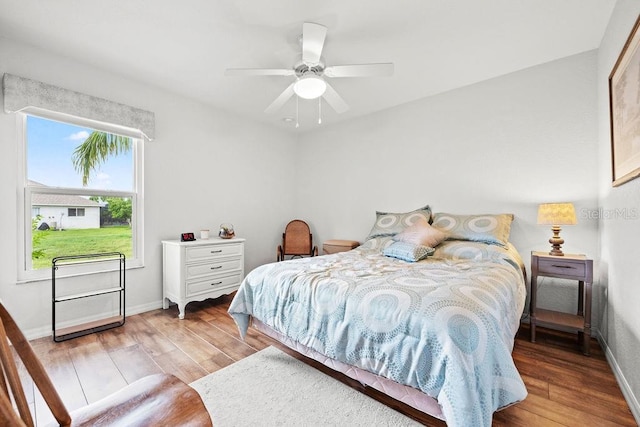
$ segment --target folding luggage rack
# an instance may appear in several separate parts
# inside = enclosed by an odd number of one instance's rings
[[[125,275],[126,259],[124,254],[119,252],[110,252],[106,253],[99,253],[56,257],[52,259],[52,323],[53,341],[59,342],[96,332],[124,325],[125,321]],[[118,285],[62,296],[56,293],[56,275],[59,269],[69,266],[77,266],[82,264],[107,263],[118,263],[118,267],[113,271],[118,273]],[[114,293],[118,293],[119,307],[117,315],[68,327],[57,329],[56,324],[56,310],[59,303]]]

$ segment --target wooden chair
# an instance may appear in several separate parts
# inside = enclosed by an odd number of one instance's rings
[[[296,219],[289,222],[286,227],[282,237],[282,244],[277,247],[277,261],[283,261],[286,256],[290,255],[292,258],[306,256],[318,256],[318,250],[317,246],[313,246],[312,234],[307,223],[301,220]]]
[[[0,302],[0,420],[2,425],[21,426],[34,426],[33,422],[10,343],[25,366],[34,383],[38,388],[56,420],[62,426],[137,426],[148,425],[213,426],[210,417],[198,393],[173,375],[161,374],[147,376],[127,386],[118,392],[73,412],[68,412],[45,370],[32,348],[4,306]]]

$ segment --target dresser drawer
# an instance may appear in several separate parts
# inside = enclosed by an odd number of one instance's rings
[[[187,282],[186,291],[186,295],[187,297],[198,294],[217,290],[215,289],[229,287],[240,284],[242,277],[240,273],[232,275],[221,277],[220,276],[212,277],[205,279],[191,281]]]
[[[186,248],[186,262],[205,261],[203,260],[213,259],[230,256],[238,256],[242,254],[243,250],[243,244],[220,244],[218,245],[191,247]]]
[[[195,277],[227,272],[242,269],[242,260],[239,256],[238,258],[214,260],[203,264],[190,264],[186,266],[186,279],[188,280]]]
[[[555,277],[561,277],[574,278],[579,280],[583,280],[586,273],[585,264],[583,261],[577,262],[571,262],[573,261],[562,259],[556,260],[546,259],[539,259],[538,264],[538,275],[551,274]]]

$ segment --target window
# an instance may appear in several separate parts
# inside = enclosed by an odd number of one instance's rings
[[[142,159],[142,141],[137,139],[86,126],[82,119],[66,117],[64,122],[33,115],[21,114],[24,165],[21,172],[23,183],[21,203],[24,239],[20,253],[21,279],[27,281],[50,277],[51,259],[57,256],[104,252],[121,252],[125,254],[128,267],[142,265],[142,177],[140,172]]]
[[[71,217],[81,216],[85,216],[85,209],[83,208],[68,208],[68,216]]]

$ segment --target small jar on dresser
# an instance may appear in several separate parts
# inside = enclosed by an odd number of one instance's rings
[[[184,319],[186,305],[193,301],[201,301],[208,298],[214,298],[231,293],[238,289],[244,277],[244,245],[245,239],[239,238],[228,239],[212,238],[185,242],[178,240],[170,240],[162,241],[163,249],[163,308],[167,309],[170,301],[178,305],[180,319]]]

